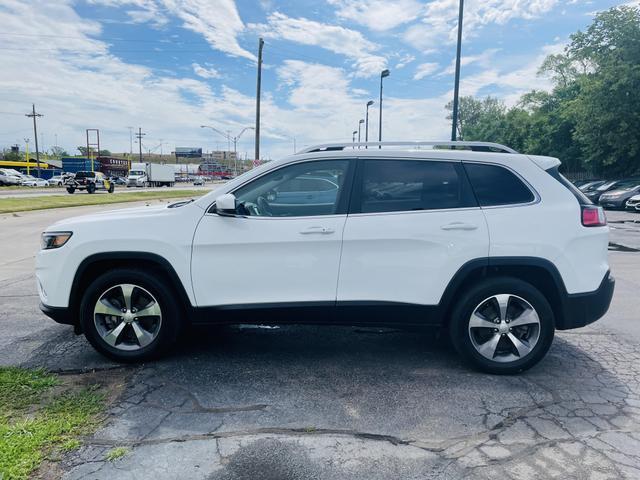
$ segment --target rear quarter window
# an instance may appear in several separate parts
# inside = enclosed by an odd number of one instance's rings
[[[578,201],[579,205],[591,205],[592,203],[590,199],[578,188],[559,172],[558,167],[555,167],[548,170],[547,171],[551,176],[567,188],[574,196]]]
[[[526,186],[524,182],[508,169],[497,165],[470,163],[464,163],[464,167],[466,171],[479,204],[483,207],[520,204],[529,203],[533,201],[535,197],[531,190]]]

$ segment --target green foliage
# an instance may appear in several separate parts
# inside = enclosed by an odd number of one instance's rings
[[[129,449],[125,447],[115,447],[107,453],[105,459],[108,461],[114,461],[119,459],[123,457],[128,453],[129,453]]]
[[[27,370],[12,367],[0,369],[0,477],[4,480],[27,479],[32,471],[38,467],[44,458],[55,450],[68,451],[79,447],[79,441],[73,437],[91,431],[97,424],[97,414],[104,405],[103,395],[91,388],[73,392],[66,391],[55,395],[52,389],[60,384],[57,378],[40,370]]]
[[[549,75],[556,85],[551,92],[533,91],[522,96],[517,106],[508,108],[496,98],[488,97],[482,100],[466,97],[460,98],[460,117],[458,131],[462,139],[492,141],[506,144],[526,153],[556,156],[562,160],[564,169],[570,171],[584,170],[597,175],[615,177],[640,173],[640,63],[640,9],[627,6],[621,6],[599,13],[586,31],[573,33],[570,43],[562,54],[548,56],[540,68],[540,74]]]

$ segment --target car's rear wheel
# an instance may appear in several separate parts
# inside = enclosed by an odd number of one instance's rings
[[[160,355],[176,340],[181,324],[181,314],[176,297],[170,287],[157,275],[153,275],[144,271],[131,269],[119,269],[110,271],[94,280],[86,291],[82,299],[80,309],[80,322],[86,337],[97,350],[106,356],[118,362],[141,362]]]
[[[111,183],[109,184],[108,193],[113,193],[115,189],[115,184],[113,183]]]
[[[69,194],[73,194],[75,192],[75,188],[73,187],[67,187],[66,189]]]
[[[93,194],[94,193],[96,188],[94,183],[89,183],[86,188],[86,189],[89,194]]]
[[[485,280],[462,295],[452,312],[450,327],[451,340],[457,351],[476,368],[490,373],[501,374],[510,374],[520,372],[532,367],[544,357],[552,342],[555,328],[553,312],[546,298],[533,286],[523,281],[513,278],[497,278]]]

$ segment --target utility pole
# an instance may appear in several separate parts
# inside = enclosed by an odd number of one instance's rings
[[[140,126],[137,134],[136,135],[137,140],[138,138],[139,148],[139,162],[143,164],[142,145],[142,139],[146,134],[147,133],[142,133],[141,128]]]
[[[459,105],[459,88],[460,76],[461,54],[462,31],[463,23],[463,18],[464,0],[459,0],[459,7],[458,30],[457,41],[456,64],[455,69],[454,92],[452,122],[451,141],[456,141],[457,137],[458,109]]]
[[[257,73],[257,81],[256,104],[256,111],[255,134],[255,159],[259,161],[260,155],[260,112],[261,90],[261,81],[262,59],[262,54],[263,50],[264,42],[263,38],[259,38],[258,58]]]
[[[32,112],[24,116],[33,118],[34,135],[35,141],[36,153],[37,171],[37,175],[40,179],[40,170],[39,153],[38,140],[37,129],[36,118],[44,116],[42,114],[36,113],[35,106],[36,105],[32,104]]]

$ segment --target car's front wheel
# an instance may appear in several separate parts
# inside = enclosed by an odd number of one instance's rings
[[[141,270],[127,269],[118,269],[107,272],[93,281],[84,293],[80,308],[80,322],[86,337],[97,350],[106,356],[118,362],[141,362],[160,355],[176,340],[181,322],[181,314],[176,297],[171,288],[160,277]]]
[[[552,342],[555,328],[553,312],[545,296],[530,284],[515,278],[495,278],[485,280],[462,295],[452,312],[450,327],[451,340],[457,351],[476,368],[490,373],[501,374],[517,373],[532,367],[544,357]]]

